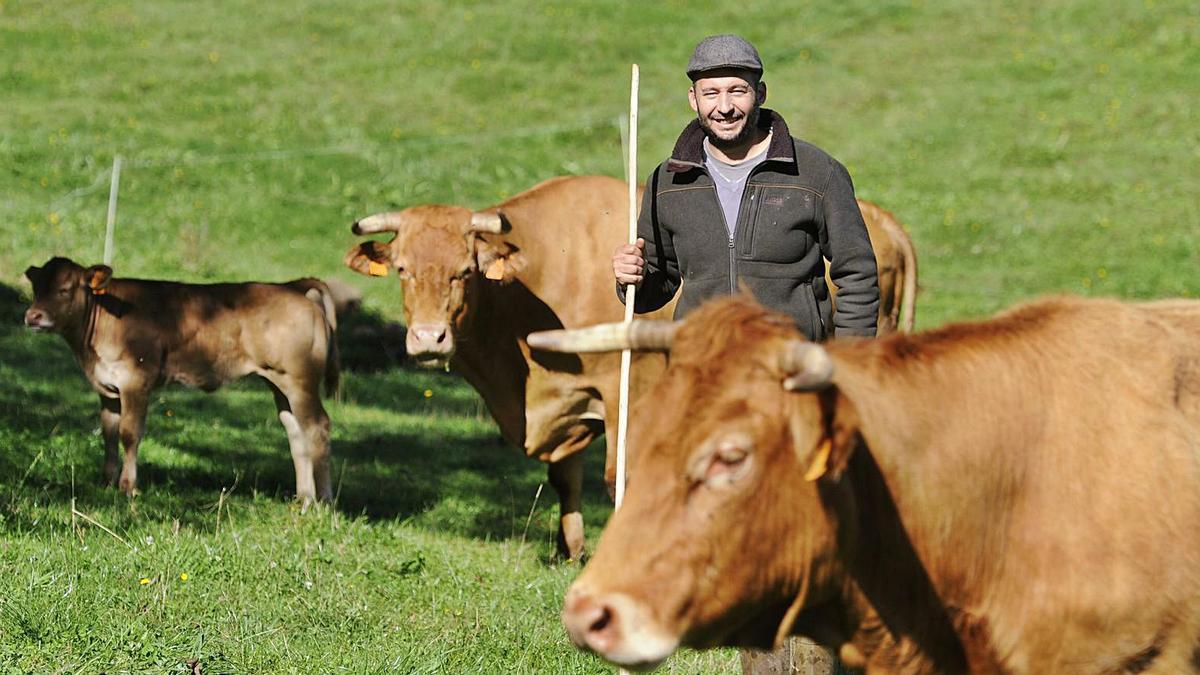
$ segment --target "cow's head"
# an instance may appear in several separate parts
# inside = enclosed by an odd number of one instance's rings
[[[355,222],[351,230],[358,235],[394,231],[394,237],[388,242],[366,241],[350,250],[345,260],[347,266],[363,274],[385,277],[393,272],[400,278],[407,329],[406,347],[409,354],[421,363],[438,366],[448,363],[456,348],[456,342],[465,336],[482,284],[510,282],[524,265],[523,253],[502,236],[510,228],[503,214],[495,211],[475,212],[460,206],[424,205],[397,212],[374,215]]]
[[[594,557],[567,593],[562,618],[575,644],[631,669],[655,666],[680,646],[704,647],[726,645],[767,648],[789,633],[799,610],[833,598],[840,564],[835,555],[837,530],[833,503],[844,503],[836,477],[844,469],[853,440],[834,417],[833,361],[822,347],[804,341],[789,318],[769,312],[746,297],[713,301],[669,329],[648,330],[654,347],[670,350],[669,366],[653,390],[639,401],[629,428],[631,467],[626,497],[602,535]],[[572,341],[579,330],[530,335],[530,345],[562,351],[602,351],[604,347],[644,347],[647,341],[639,336],[602,345],[561,344],[560,337]]]
[[[33,288],[34,302],[25,314],[25,324],[34,330],[63,331],[84,321],[91,296],[105,294],[113,270],[104,264],[85,268],[67,258],[53,257],[42,267],[30,266],[25,273]]]

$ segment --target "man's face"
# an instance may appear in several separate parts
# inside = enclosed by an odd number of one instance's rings
[[[710,143],[719,148],[736,147],[752,139],[756,128],[760,108],[766,97],[766,87],[752,72],[734,69],[715,70],[694,81],[689,93],[689,101],[709,139]]]

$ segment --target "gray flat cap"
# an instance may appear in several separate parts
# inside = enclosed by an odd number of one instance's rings
[[[724,68],[736,68],[754,71],[760,75],[763,71],[763,65],[756,49],[751,43],[736,35],[724,34],[707,37],[697,45],[687,67],[687,76],[694,81],[703,72]]]

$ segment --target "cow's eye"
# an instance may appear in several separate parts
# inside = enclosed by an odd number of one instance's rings
[[[747,474],[751,461],[751,440],[739,436],[735,438],[727,438],[722,440],[708,450],[700,452],[692,462],[689,473],[694,485],[706,485],[715,487],[727,485]]]

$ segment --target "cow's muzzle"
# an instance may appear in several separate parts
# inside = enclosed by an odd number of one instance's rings
[[[672,654],[679,645],[678,639],[671,637],[661,630],[647,608],[623,593],[594,594],[576,586],[568,590],[562,613],[563,622],[573,642],[580,648],[592,651],[609,661],[626,668],[637,670],[651,670]]]
[[[454,339],[448,324],[442,323],[438,324],[424,323],[408,326],[406,338],[406,348],[409,355],[421,365],[433,367],[441,367],[448,363],[455,350]]]
[[[26,311],[24,319],[26,326],[36,331],[47,331],[53,329],[54,325],[53,322],[45,312],[39,309],[31,308]]]

